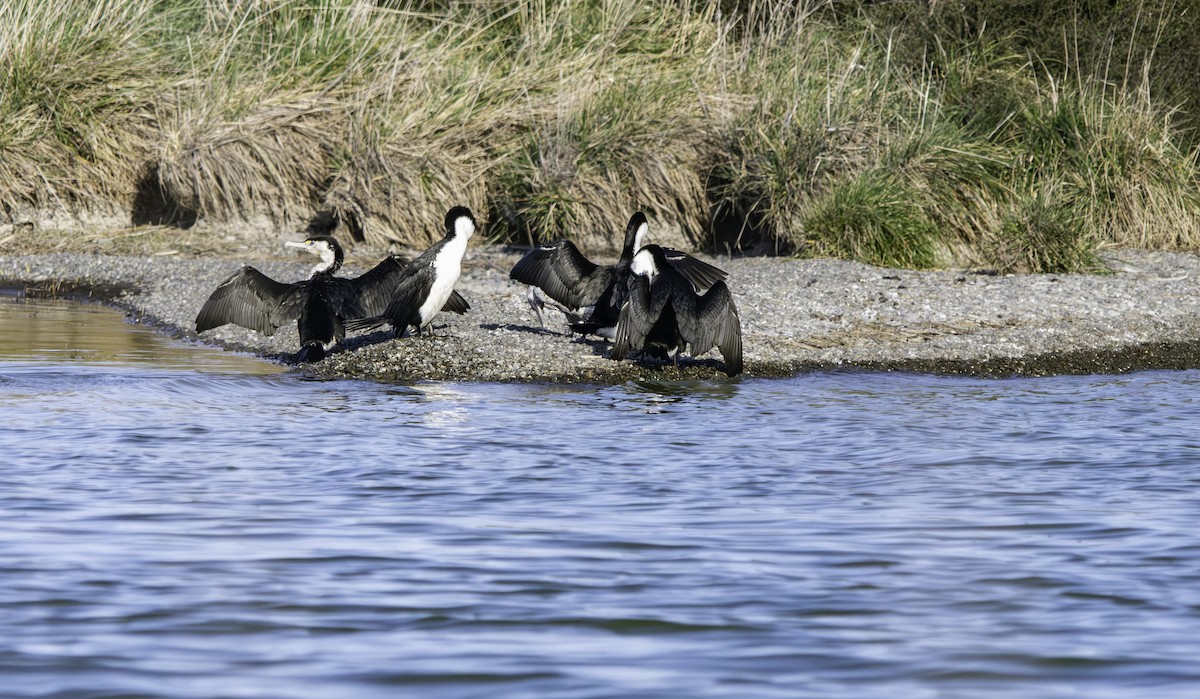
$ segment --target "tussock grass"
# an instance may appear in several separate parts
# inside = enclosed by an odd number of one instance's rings
[[[207,98],[188,100],[193,109],[181,108],[173,115],[176,122],[165,126],[166,141],[157,156],[157,178],[167,198],[181,207],[220,220],[263,212],[287,224],[307,210],[308,198],[326,178],[328,154],[325,147],[325,137],[338,120],[341,104],[318,96],[281,96],[281,102],[258,105],[233,121],[202,106],[211,103]]]
[[[129,192],[157,135],[153,115],[154,99],[160,85],[159,56],[150,38],[155,19],[152,0],[99,0],[93,3],[46,3],[35,0],[16,0],[0,5],[0,202],[7,211],[30,206],[41,208],[122,205],[123,195]]]
[[[1200,240],[1200,228],[1196,213],[1200,204],[1195,153],[1181,150],[1172,125],[1172,113],[1153,104],[1144,93],[1124,91],[1108,85],[1087,82],[1058,84],[1050,83],[1040,99],[1032,102],[1021,124],[1029,149],[1025,155],[1031,163],[1055,165],[1060,177],[1071,184],[1067,201],[1079,209],[1095,239],[1119,246],[1195,249]]]
[[[839,179],[824,193],[809,200],[802,217],[802,225],[809,237],[802,244],[811,248],[815,254],[857,259],[878,265],[921,268],[933,266],[936,260],[932,223],[919,205],[912,189],[902,177],[883,170],[867,170],[851,178]]]
[[[1001,36],[955,35],[912,5],[893,26],[829,2],[666,0],[493,0],[463,4],[393,0],[111,0],[46,3],[17,0],[0,7],[0,201],[9,219],[47,207],[133,211],[151,201],[166,213],[145,220],[229,224],[264,217],[285,231],[319,220],[337,221],[346,237],[421,247],[440,236],[440,220],[449,205],[466,203],[486,222],[491,240],[524,243],[569,236],[590,253],[614,252],[631,211],[647,211],[657,239],[690,247],[840,256],[911,268],[963,263],[1012,270],[1075,271],[1095,268],[1096,250],[1109,245],[1196,250],[1200,245],[1197,157],[1178,127],[1179,115],[1149,93],[1150,71],[1113,79],[1081,70],[1079,56],[1032,56]],[[921,26],[920,38],[893,29]]]
[[[509,236],[534,242],[555,239],[572,230],[578,243],[590,249],[609,249],[622,232],[631,212],[639,208],[681,227],[692,244],[704,238],[706,202],[701,176],[704,153],[698,112],[680,104],[682,93],[675,85],[641,81],[595,85],[571,95],[571,100],[524,137],[521,149],[504,161],[501,197],[513,228]]]
[[[643,209],[660,230],[664,225],[677,229],[685,244],[694,245],[704,240],[708,220],[704,180],[706,159],[702,99],[706,54],[717,39],[718,26],[712,16],[713,6],[694,11],[666,4],[619,0],[602,4],[576,0],[562,3],[520,3],[516,17],[519,34],[511,37],[511,44],[520,47],[511,64],[525,88],[531,120],[520,129],[515,149],[503,154],[492,198],[499,234],[510,239],[532,242],[570,235],[586,249],[611,251],[619,247],[622,230],[632,210]]]
[[[1084,210],[1076,204],[1079,192],[1073,191],[1074,183],[1039,179],[1027,183],[1004,203],[999,234],[990,238],[986,258],[993,267],[1001,271],[1074,272],[1098,270],[1099,264],[1095,249],[1096,235]]]

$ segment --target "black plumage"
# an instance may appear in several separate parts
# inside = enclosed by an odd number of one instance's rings
[[[476,228],[475,219],[467,207],[457,206],[449,210],[445,218],[445,235],[409,264],[403,271],[390,294],[384,309],[349,323],[348,328],[355,331],[370,329],[389,323],[399,336],[410,326],[415,327],[418,333],[430,325],[438,310],[448,310],[461,313],[466,311],[466,302],[453,288],[461,272],[461,263],[468,242]]]
[[[381,312],[409,262],[402,257],[390,256],[356,279],[333,276],[342,265],[344,256],[341,247],[332,237],[317,234],[300,243],[288,242],[286,246],[299,248],[322,257],[308,279],[290,283],[279,282],[250,266],[245,266],[222,282],[204,304],[196,318],[197,333],[231,323],[271,336],[281,327],[292,322],[297,322],[300,345],[297,362],[316,361],[324,357],[326,352],[344,338],[346,321]],[[447,302],[447,309],[465,313],[467,306],[465,299],[458,297]]]
[[[630,261],[643,244],[648,226],[646,216],[640,211],[634,213],[626,227],[621,255],[613,265],[597,265],[586,258],[570,240],[559,240],[533,249],[520,259],[510,272],[510,278],[530,286],[529,301],[537,314],[540,324],[544,327],[541,308],[546,303],[535,292],[539,289],[552,299],[568,317],[575,332],[604,334],[616,324],[627,286]],[[678,250],[663,248],[669,262],[699,290],[708,289],[713,283],[726,277],[724,271]]]
[[[740,320],[732,297],[724,281],[717,281],[705,293],[698,293],[690,281],[669,263],[662,248],[649,244],[637,254],[631,264],[631,276],[628,282],[627,298],[620,311],[611,357],[619,361],[632,351],[641,351],[662,355],[674,354],[678,363],[678,353],[688,351],[694,356],[706,353],[715,346],[720,351],[728,376],[738,375],[743,370]]]
[[[630,269],[630,264],[615,264],[614,280],[601,296],[585,320],[570,322],[573,331],[583,334],[596,334],[612,338],[619,320],[620,311],[626,301],[631,278],[635,276]],[[727,277],[727,272],[678,250],[671,248],[656,246],[661,252],[664,264],[679,274],[698,292],[707,290]]]

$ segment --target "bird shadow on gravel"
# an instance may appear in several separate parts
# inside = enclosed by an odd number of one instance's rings
[[[342,353],[359,349],[368,346],[380,344],[396,337],[394,331],[383,329],[385,330],[377,330],[357,335],[345,337],[334,350],[329,353],[330,355]]]
[[[538,335],[571,337],[573,333],[556,331],[548,328],[525,325],[493,323],[482,323],[479,327],[484,330],[501,330]]]

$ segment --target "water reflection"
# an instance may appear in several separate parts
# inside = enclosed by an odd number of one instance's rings
[[[229,372],[266,375],[282,372],[283,367],[250,356],[172,341],[148,328],[128,323],[119,311],[97,304],[85,304],[70,300],[21,297],[10,292],[0,295],[0,326],[6,330],[0,333],[0,361],[18,359],[23,362],[99,364],[104,363],[123,363],[154,367],[190,368],[202,372]]]
[[[742,379],[716,379],[707,381],[690,380],[678,381],[664,381],[642,380],[634,381],[632,385],[643,392],[664,397],[687,397],[705,400],[724,400],[733,398],[737,396]]]

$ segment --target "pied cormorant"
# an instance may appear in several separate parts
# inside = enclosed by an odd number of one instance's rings
[[[697,293],[692,283],[669,262],[662,248],[656,245],[648,245],[638,252],[631,263],[631,274],[626,301],[621,310],[611,357],[620,361],[631,351],[642,350],[652,354],[673,355],[678,365],[678,353],[687,350],[693,356],[702,355],[714,347],[720,350],[728,376],[738,375],[743,369],[741,327],[736,307],[725,281],[718,281],[702,294]]]
[[[626,227],[621,255],[616,263],[611,265],[597,265],[586,258],[571,241],[564,239],[533,249],[518,261],[509,274],[511,279],[529,285],[528,300],[538,317],[540,326],[545,327],[541,311],[546,302],[536,293],[538,288],[551,298],[567,316],[573,330],[585,334],[594,333],[611,339],[624,298],[629,276],[629,266],[636,252],[643,247],[648,227],[646,216],[639,210],[633,214]],[[704,291],[727,276],[724,271],[678,250],[663,248],[667,261],[692,283],[697,290]]]
[[[476,222],[470,210],[462,205],[449,210],[444,219],[445,235],[409,264],[404,270],[383,311],[347,324],[350,330],[366,330],[388,324],[394,328],[397,336],[401,335],[411,326],[416,328],[418,335],[425,329],[432,331],[430,325],[436,313],[446,305],[447,300],[458,294],[452,289],[460,276],[461,263],[469,241],[476,229]]]
[[[301,348],[295,359],[300,362],[318,361],[345,336],[345,321],[379,313],[385,306],[409,261],[399,256],[389,256],[368,272],[356,278],[343,278],[333,276],[343,263],[343,250],[333,237],[315,234],[302,242],[287,241],[285,247],[297,248],[318,256],[320,260],[307,279],[291,283],[278,282],[248,264],[223,281],[204,304],[196,318],[197,333],[231,323],[271,336],[283,326],[296,320]],[[465,300],[456,294],[446,302],[446,310],[464,313],[469,308]]]

